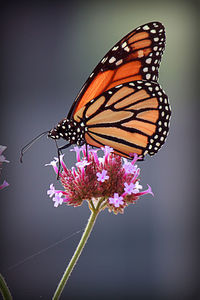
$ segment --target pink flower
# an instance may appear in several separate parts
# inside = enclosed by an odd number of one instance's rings
[[[124,158],[124,162],[123,167],[124,168],[126,173],[134,174],[137,168],[138,167],[130,162],[128,162],[128,160]]]
[[[103,169],[101,173],[99,172],[97,172],[96,176],[97,174],[97,180],[101,182],[103,182],[108,179],[109,179],[109,176],[107,175],[107,171]]]
[[[137,180],[134,187],[134,189],[133,193],[138,193],[141,188],[142,190],[142,184],[141,186]]]
[[[99,200],[101,203],[100,210],[107,208],[110,212],[114,212],[115,214],[124,212],[125,207],[136,202],[140,196],[150,193],[153,194],[149,185],[147,190],[141,191],[142,187],[139,183],[138,177],[140,173],[140,169],[134,163],[140,158],[135,154],[131,160],[123,159],[118,155],[114,154],[113,149],[107,146],[102,148],[104,155],[103,157],[99,157],[97,153],[98,149],[91,149],[88,145],[86,158],[86,149],[85,145],[80,148],[76,146],[73,150],[76,154],[77,161],[74,168],[68,169],[63,159],[63,154],[60,158],[62,168],[59,173],[59,180],[63,188],[63,189],[56,190],[53,184],[50,185],[50,189],[46,192],[54,202],[55,207],[64,203],[74,207],[82,205],[83,201],[87,201],[90,207],[94,207]],[[56,157],[49,165],[53,167],[54,171],[58,174],[58,160]]]
[[[85,160],[79,162],[77,162],[76,165],[78,168],[83,168],[91,163],[89,162],[88,162]]]
[[[5,179],[3,183],[3,184],[0,185],[0,190],[8,186],[9,186],[9,184]]]
[[[112,198],[110,197],[109,199],[109,203],[112,204],[117,208],[121,205],[123,205],[124,204],[123,197],[118,195],[118,193],[114,193],[114,197]]]
[[[138,184],[140,183],[137,181],[136,182],[134,185],[132,182],[129,184],[125,182],[124,184],[125,186],[124,190],[126,194],[132,195],[130,194],[134,193],[132,194],[137,194],[139,191],[139,189],[142,189],[142,186]]]
[[[55,193],[55,188],[53,184],[50,185],[50,190],[47,191],[47,195],[49,195],[50,199]]]
[[[133,193],[135,186],[135,184],[131,183],[129,184],[125,182],[124,184],[125,186],[124,190],[127,194],[131,195]]]
[[[54,207],[58,207],[58,205],[61,205],[63,203],[62,192],[58,193],[57,192],[53,198],[54,203]]]

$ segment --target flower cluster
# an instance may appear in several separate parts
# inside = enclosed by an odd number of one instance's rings
[[[8,147],[0,145],[0,173],[1,171],[1,164],[2,166],[3,162],[7,162],[7,163],[10,161],[6,160],[6,159],[4,155],[2,155],[3,151]],[[0,184],[0,190],[8,186],[9,185],[7,181],[4,180],[2,184]]]
[[[122,158],[118,155],[114,154],[113,149],[107,146],[101,148],[104,153],[103,157],[98,157],[97,152],[101,149],[91,149],[87,144],[87,150],[85,145],[80,148],[76,146],[71,151],[76,151],[76,158],[77,162],[75,167],[68,169],[63,160],[63,155],[60,156],[60,161],[62,170],[59,170],[57,165],[59,161],[57,157],[49,164],[53,167],[55,172],[58,176],[64,190],[56,190],[52,183],[47,193],[51,199],[53,199],[55,207],[64,203],[74,206],[78,206],[82,204],[84,200],[87,200],[90,208],[96,207],[97,203],[101,202],[100,209],[104,209],[107,207],[110,212],[112,211],[116,214],[120,212],[123,213],[125,207],[136,202],[140,196],[149,193],[153,195],[150,185],[147,190],[141,191],[142,187],[139,182],[140,169],[135,164],[139,158],[135,153],[131,162],[124,158]]]

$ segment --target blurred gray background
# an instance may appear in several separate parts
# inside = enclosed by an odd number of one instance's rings
[[[54,142],[45,138],[36,143],[25,155],[23,164],[19,163],[19,149],[39,133],[50,129],[67,114],[72,103],[82,85],[94,67],[109,49],[128,32],[138,26],[151,21],[160,21],[166,26],[167,44],[160,70],[160,82],[169,97],[172,108],[172,115],[170,133],[165,145],[156,156],[140,163],[143,187],[150,183],[155,195],[154,199],[149,195],[142,197],[137,204],[126,209],[124,215],[116,216],[105,211],[99,215],[94,230],[70,279],[61,299],[131,299],[198,299],[198,239],[199,200],[197,196],[197,163],[198,159],[197,112],[198,97],[197,84],[197,57],[199,50],[197,17],[198,9],[194,1],[119,1],[51,2],[46,1],[11,4],[7,1],[1,8],[1,86],[1,135],[0,144],[7,145],[6,156],[11,164],[4,164],[1,182],[4,178],[10,183],[9,187],[0,192],[1,226],[1,241],[0,270],[6,279],[15,299],[51,299],[59,280],[82,234],[70,235],[84,228],[89,214],[87,205],[77,208],[62,206],[56,209],[46,193],[51,182],[60,187],[52,169],[44,166],[56,156],[56,148]],[[75,161],[75,154],[67,150],[65,154],[65,161],[70,168]],[[39,252],[66,237],[70,238],[43,252]],[[13,266],[36,253],[39,254],[17,266]]]

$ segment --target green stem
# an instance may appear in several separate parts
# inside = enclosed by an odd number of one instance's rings
[[[54,295],[52,299],[55,300],[59,299],[63,290],[76,263],[86,243],[94,225],[99,212],[98,208],[96,206],[96,209],[91,211],[91,215],[90,216],[87,224],[81,239],[70,262],[69,263],[58,285]]]
[[[4,300],[11,300],[13,299],[10,292],[8,287],[2,275],[0,273],[0,290]]]

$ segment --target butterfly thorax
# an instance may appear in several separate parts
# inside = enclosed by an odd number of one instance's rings
[[[84,139],[86,129],[85,126],[84,122],[77,122],[73,120],[69,120],[66,118],[62,120],[53,128],[53,129],[49,131],[48,137],[50,137],[53,139],[57,139],[62,138],[66,140],[72,144],[83,145],[81,144],[85,143],[85,137]]]

